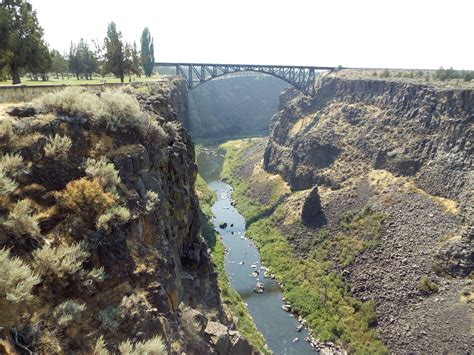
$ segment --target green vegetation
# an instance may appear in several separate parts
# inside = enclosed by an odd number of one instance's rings
[[[434,77],[439,80],[443,81],[457,79],[461,79],[465,81],[466,82],[468,82],[474,79],[474,71],[458,70],[454,70],[452,67],[448,69],[443,69],[445,68],[441,67],[434,73]]]
[[[72,43],[68,54],[62,54],[54,49],[49,50],[43,39],[43,31],[38,22],[36,14],[29,2],[25,0],[6,0],[0,2],[0,82],[11,77],[13,85],[21,83],[21,77],[28,72],[31,80],[38,81],[40,76],[43,82],[48,81],[48,73],[52,72],[58,80],[60,74],[62,80],[71,73],[79,80],[84,77],[86,81],[92,80],[94,73],[100,73],[102,77],[112,72],[123,84],[125,75],[128,75],[130,82],[132,74],[140,77],[144,71],[149,78],[153,72],[154,62],[154,44],[148,29],[144,29],[141,40],[142,54],[138,51],[136,43],[131,44],[124,41],[114,22],[109,23],[106,37],[103,45],[93,40],[94,48],[90,46],[88,42],[81,38],[77,44]]]
[[[0,69],[7,67],[12,78],[12,83],[16,84],[20,83],[20,71],[25,69],[35,73],[40,72],[45,72],[51,66],[51,61],[48,49],[43,39],[43,31],[38,22],[36,12],[32,9],[31,4],[23,0],[7,0],[0,2]]]
[[[101,94],[100,98],[83,88],[77,87],[69,87],[59,92],[46,94],[34,101],[34,105],[39,107],[45,112],[53,112],[70,116],[81,116],[91,118],[91,123],[102,129],[105,127],[111,131],[116,131],[121,128],[131,128],[138,131],[142,135],[142,139],[152,144],[161,145],[166,144],[170,136],[165,131],[158,121],[140,110],[139,103],[135,97],[121,91],[107,91]],[[163,125],[171,134],[175,134],[178,128],[177,123]]]
[[[166,346],[163,340],[160,336],[156,336],[146,341],[139,341],[133,344],[129,340],[122,342],[119,346],[119,351],[121,355],[136,355],[149,354],[164,355],[168,354],[167,349],[166,351]]]
[[[97,178],[101,184],[105,191],[114,192],[116,187],[121,181],[119,173],[115,168],[114,164],[109,162],[105,156],[101,156],[99,160],[88,158],[86,161],[86,165],[85,172],[88,177],[93,178]]]
[[[53,315],[56,319],[58,325],[62,328],[69,326],[72,323],[80,320],[83,311],[86,309],[86,305],[82,303],[79,303],[73,300],[67,300],[59,305],[54,309]]]
[[[370,207],[366,207],[363,211],[355,215],[349,214],[342,217],[339,224],[345,229],[345,233],[340,233],[332,240],[327,241],[338,256],[340,263],[345,267],[351,264],[359,253],[366,249],[374,250],[380,243],[379,237],[382,223],[386,217],[383,213],[373,211]]]
[[[438,292],[438,285],[435,283],[429,278],[425,276],[424,276],[416,286],[416,289],[421,293],[425,295],[427,295]]]
[[[132,73],[140,77],[143,70],[140,65],[140,54],[136,47],[136,43],[131,44],[123,41],[121,32],[117,30],[115,22],[111,22],[108,26],[107,35],[104,40],[105,53],[101,54],[100,46],[97,51],[97,56],[104,58],[100,66],[100,70],[103,75],[110,73],[113,73],[123,84],[125,75],[128,75],[130,82]]]
[[[3,226],[8,232],[16,237],[20,237],[26,235],[30,235],[35,236],[40,234],[40,229],[37,222],[36,218],[32,214],[30,201],[26,199],[17,202],[9,213],[7,217],[0,219],[0,226]]]
[[[246,193],[251,182],[241,180],[234,174],[242,160],[242,152],[250,143],[237,140],[220,146],[227,150],[222,175],[234,188],[234,196],[237,206],[247,221],[254,220],[248,227],[247,234],[256,244],[260,252],[263,264],[267,266],[282,284],[285,297],[292,306],[292,309],[305,318],[317,338],[323,341],[332,341],[340,344],[351,353],[387,353],[387,350],[372,328],[376,321],[374,306],[372,302],[362,302],[352,297],[347,286],[342,279],[331,271],[333,246],[338,243],[337,239],[331,240],[327,232],[321,232],[315,241],[311,251],[306,259],[300,259],[296,256],[293,248],[277,227],[285,217],[285,211],[282,204],[277,206],[275,210],[269,217],[255,218],[257,214],[262,215],[263,206],[255,203]],[[347,230],[349,236],[360,238],[367,247],[373,247],[377,242],[377,232],[383,216],[368,209],[355,216],[348,216],[341,222]],[[280,189],[275,188],[275,200]]]
[[[28,265],[19,258],[10,256],[10,251],[5,249],[0,249],[0,297],[5,299],[10,302],[16,303],[33,299],[32,291],[33,287],[41,282],[40,277],[34,273],[32,271]]]
[[[212,258],[216,266],[218,274],[218,283],[221,294],[221,298],[226,309],[232,316],[236,323],[237,329],[255,348],[268,355],[268,350],[264,347],[265,342],[262,336],[256,328],[254,323],[248,312],[248,311],[240,296],[231,286],[225,270],[225,265],[224,261],[225,253],[224,245],[219,239],[214,230],[210,221],[212,216],[211,207],[216,198],[215,194],[209,189],[205,181],[198,175],[196,183],[196,192],[199,198],[201,210],[200,216],[201,224],[201,232],[208,244],[212,252]]]
[[[144,73],[146,77],[150,77],[153,71],[154,64],[155,60],[154,53],[154,46],[153,39],[148,28],[149,27],[145,27],[142,33],[140,41],[141,46],[141,50],[140,54],[141,58],[141,64],[143,68]]]
[[[65,244],[61,244],[56,247],[46,244],[41,248],[36,250],[32,253],[35,269],[42,275],[46,277],[47,276],[53,275],[58,278],[62,278],[68,275],[76,273],[80,271],[83,263],[87,260],[89,254],[85,249],[85,242],[75,243],[69,245]]]
[[[49,138],[47,142],[44,147],[45,156],[54,159],[61,160],[66,159],[70,149],[72,145],[72,140],[67,136],[61,136],[57,134]]]

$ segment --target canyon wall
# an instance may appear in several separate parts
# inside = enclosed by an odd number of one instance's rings
[[[182,124],[187,124],[187,93],[184,83],[177,78],[130,87],[121,92],[103,92],[100,97],[74,88],[55,94],[25,107],[3,107],[8,113],[1,114],[2,180],[0,243],[2,270],[0,274],[0,352],[12,354],[26,350],[38,353],[125,353],[134,347],[152,353],[251,353],[252,349],[227,318],[222,307],[215,270],[200,232],[199,207],[194,188],[197,172],[194,160],[194,146]],[[20,297],[12,298],[12,292],[27,282],[31,284]],[[8,267],[14,263],[21,264],[22,275],[15,275]]]
[[[324,245],[330,245],[331,270],[346,282],[352,295],[361,300],[374,302],[377,319],[375,323],[377,333],[390,350],[397,352],[465,352],[473,346],[471,336],[473,295],[470,278],[474,269],[473,187],[474,91],[458,89],[442,90],[431,84],[416,84],[393,80],[344,78],[332,74],[321,79],[314,97],[306,97],[290,88],[281,95],[279,110],[272,119],[270,136],[264,153],[263,166],[267,172],[281,175],[292,190],[292,195],[281,206],[289,205],[285,219],[278,220],[278,228],[302,258],[306,258]]]

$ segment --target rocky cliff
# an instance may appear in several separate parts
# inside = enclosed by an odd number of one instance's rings
[[[322,230],[333,238],[332,269],[347,281],[353,295],[362,300],[373,300],[376,306],[378,334],[392,351],[445,351],[464,352],[473,346],[471,334],[472,294],[469,277],[474,269],[473,197],[474,185],[473,165],[474,111],[474,90],[441,90],[429,85],[382,80],[343,78],[333,75],[322,79],[314,97],[306,97],[289,88],[281,97],[279,110],[272,120],[270,137],[264,153],[264,167],[268,172],[280,174],[296,193],[292,207],[299,214],[298,221],[279,227],[304,258],[318,244]],[[365,219],[374,213],[380,214],[377,230]]]
[[[197,169],[194,160],[194,147],[183,125],[187,118],[186,90],[181,80],[170,80],[128,87],[119,92],[104,92],[99,96],[74,88],[47,95],[26,107],[2,107],[0,139],[2,155],[0,165],[0,353],[7,353],[135,353],[204,353],[235,354],[253,352],[248,343],[233,327],[222,309],[215,271],[200,233],[199,206],[194,190]]]

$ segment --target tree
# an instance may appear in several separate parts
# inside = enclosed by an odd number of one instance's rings
[[[143,71],[141,65],[141,60],[140,53],[137,49],[136,42],[134,42],[132,47],[131,50],[131,65],[130,72],[140,77]]]
[[[154,48],[153,39],[151,36],[149,29],[145,27],[142,33],[141,40],[140,39],[141,45],[141,63],[146,77],[150,77],[153,71],[154,63],[155,60],[154,55]]]
[[[81,71],[77,49],[73,42],[71,42],[68,59],[69,71],[75,75],[78,80],[79,80],[79,76],[81,72]]]
[[[97,71],[98,67],[98,61],[97,54],[92,50],[87,42],[81,39],[76,47],[72,42],[71,44],[69,56],[69,65],[70,71],[74,73],[79,80],[80,75],[84,75],[87,80],[92,79],[92,74]]]
[[[81,39],[78,45],[77,49],[77,53],[80,67],[81,71],[85,76],[86,80],[92,79],[92,75],[96,70],[98,66],[97,63],[97,59],[94,52],[90,48],[88,42]]]
[[[51,62],[51,71],[56,74],[56,78],[57,80],[60,74],[63,80],[64,79],[64,75],[68,70],[68,62],[64,56],[58,51],[54,49],[50,52]]]
[[[24,0],[0,0],[0,67],[8,66],[12,79],[12,84],[21,84],[20,75],[20,69],[27,69],[33,72],[45,72],[50,64],[49,52],[43,40],[43,31],[38,22],[35,11],[33,11],[31,4]]]
[[[115,23],[111,22],[108,26],[107,36],[104,41],[105,42],[104,67],[104,74],[108,73],[112,73],[116,76],[119,77],[122,83],[124,82],[125,68],[125,47],[122,40],[122,33],[117,31]]]

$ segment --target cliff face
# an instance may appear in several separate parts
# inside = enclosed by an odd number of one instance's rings
[[[298,96],[290,91],[281,97],[280,110],[273,118],[269,143],[265,155],[265,167],[270,171],[282,174],[294,190],[307,189],[316,184],[322,184],[336,188],[350,177],[350,171],[335,175],[333,163],[350,156],[355,170],[360,163],[376,169],[385,169],[397,175],[413,177],[419,187],[434,195],[450,198],[460,203],[463,215],[472,221],[473,216],[472,203],[474,187],[474,179],[472,173],[474,147],[472,143],[474,136],[474,92],[470,90],[436,90],[428,86],[378,80],[347,80],[336,78],[327,78],[322,81],[314,99]]]
[[[74,89],[40,100],[35,109],[13,109],[10,116],[2,115],[2,141],[0,249],[4,248],[0,278],[0,352],[13,353],[29,350],[40,353],[106,353],[107,349],[114,352],[126,353],[134,346],[155,353],[226,353],[252,350],[238,332],[231,331],[220,301],[215,271],[200,233],[199,206],[194,190],[197,169],[194,160],[194,146],[181,123],[187,118],[186,90],[182,82],[174,79],[127,89],[127,93],[103,93],[100,98]],[[23,275],[15,275],[6,268],[15,261],[21,264]],[[27,282],[31,284],[16,300],[9,294]],[[28,204],[19,216],[21,204]],[[12,180],[11,188],[4,187]]]
[[[470,317],[462,315],[472,313],[472,294],[469,277],[474,269],[473,197],[474,185],[473,165],[474,111],[474,92],[470,90],[440,90],[428,85],[369,79],[344,79],[334,75],[322,79],[314,98],[305,97],[290,89],[281,95],[279,111],[273,117],[270,136],[264,155],[264,168],[270,172],[280,174],[295,192],[292,203],[292,215],[299,214],[295,222],[278,226],[300,255],[305,256],[321,243],[321,232],[327,232],[332,246],[333,271],[339,274],[349,286],[353,295],[364,301],[374,301],[377,315],[377,333],[392,351],[443,351],[462,352],[473,346],[470,336]],[[370,216],[380,216],[378,230],[369,222]]]

